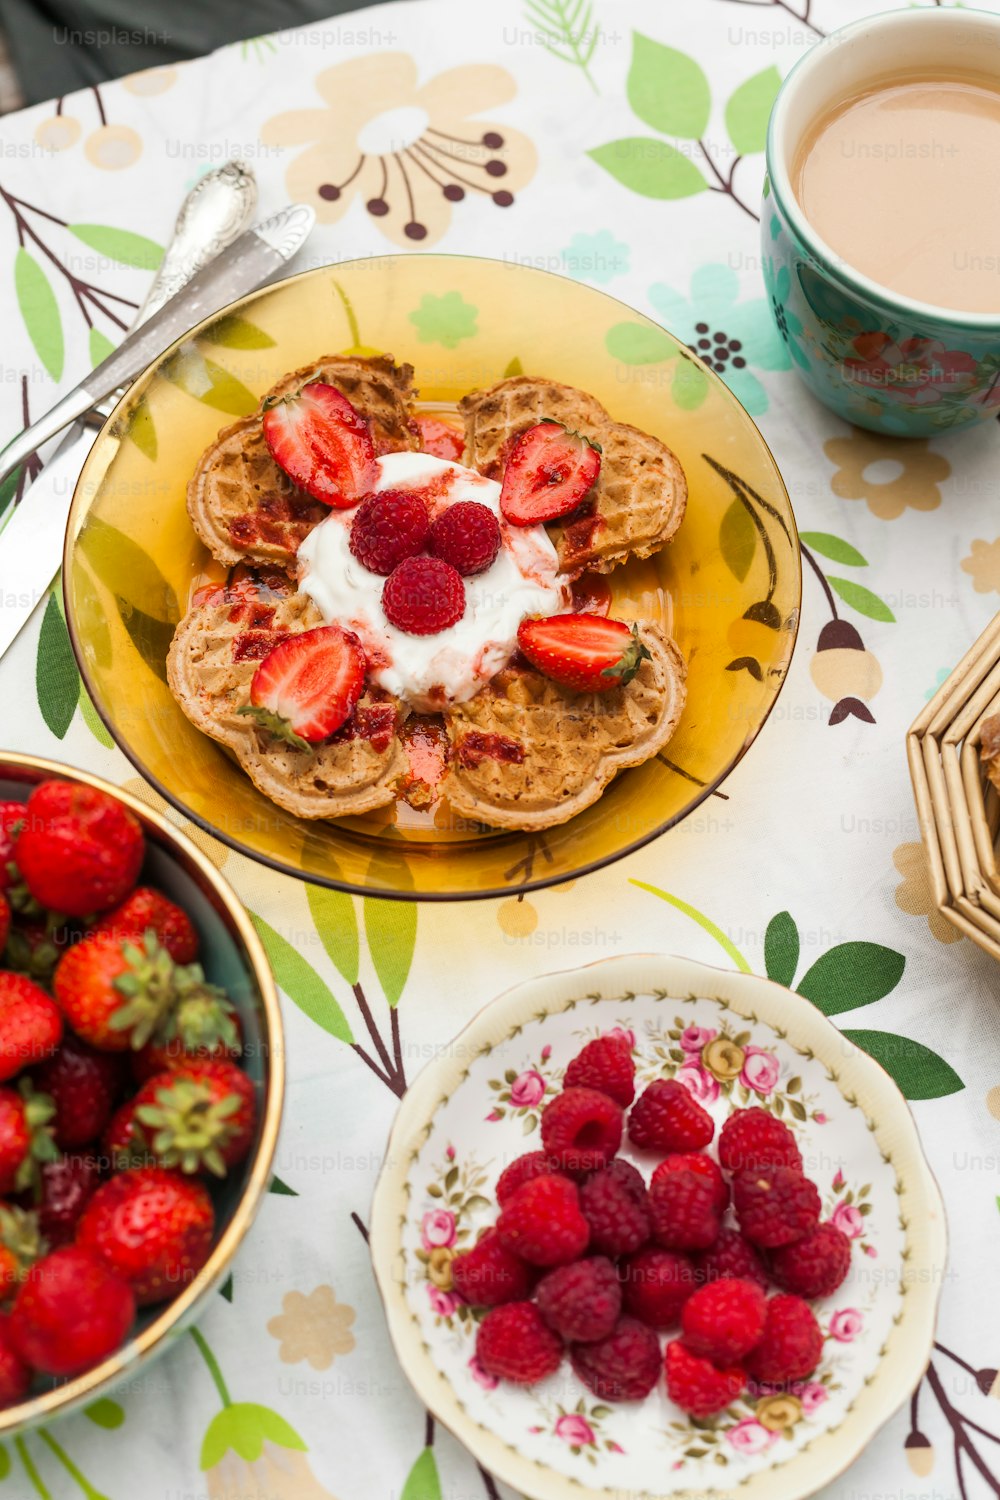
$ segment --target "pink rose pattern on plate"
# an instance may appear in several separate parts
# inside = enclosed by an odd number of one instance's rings
[[[443,1157],[427,1187],[427,1204],[419,1218],[420,1247],[415,1254],[426,1283],[427,1296],[437,1324],[474,1326],[476,1312],[461,1301],[453,1289],[451,1264],[455,1256],[471,1247],[493,1204],[485,1195],[489,1176],[472,1155],[463,1162],[457,1161],[454,1145],[448,1142]],[[470,1360],[473,1375],[486,1389],[489,1378],[481,1369],[478,1376]]]
[[[547,1045],[542,1048],[537,1061],[527,1063],[519,1071],[509,1067],[501,1079],[490,1079],[488,1087],[494,1097],[492,1107],[485,1119],[494,1124],[512,1114],[521,1119],[523,1132],[526,1136],[537,1130],[542,1109],[546,1100],[559,1090],[552,1076],[550,1067],[551,1047]]]
[[[641,1086],[659,1077],[672,1077],[684,1085],[700,1103],[711,1107],[721,1096],[734,1107],[764,1106],[794,1127],[809,1122],[827,1124],[828,1115],[814,1109],[815,1098],[803,1092],[802,1079],[791,1072],[784,1079],[775,1050],[753,1043],[749,1030],[736,1032],[726,1024],[718,1028],[690,1024],[678,1015],[667,1029],[646,1027],[646,1040],[637,1063],[637,1081]]]
[[[725,1024],[716,1027],[691,1024],[677,1016],[670,1027],[654,1030],[647,1022],[640,1040],[630,1025],[615,1027],[636,1053],[638,1087],[657,1077],[675,1077],[716,1115],[749,1106],[763,1107],[798,1129],[830,1123],[829,1105],[822,1110],[774,1049]],[[826,1419],[825,1406],[842,1387],[837,1366],[849,1348],[865,1335],[867,1315],[855,1306],[824,1311],[817,1305],[826,1335],[823,1360],[809,1380],[781,1389],[751,1384],[726,1411],[707,1423],[697,1423],[668,1405],[664,1436],[672,1452],[671,1472],[711,1461],[714,1467],[765,1461],[776,1444]],[[491,1221],[496,1208],[488,1194],[498,1173],[522,1148],[509,1141],[505,1152],[482,1168],[471,1157],[463,1162],[449,1141],[418,1213],[421,1264],[426,1278],[426,1294],[436,1325],[451,1329],[465,1345],[467,1377],[484,1392],[493,1393],[499,1383],[479,1366],[471,1347],[480,1314],[462,1303],[451,1286],[450,1259],[473,1243],[479,1231]],[[543,1390],[525,1392],[538,1413],[526,1431],[534,1437],[548,1435],[557,1449],[593,1467],[603,1456],[627,1454],[628,1445],[612,1435],[624,1411],[582,1398],[573,1406],[553,1404]],[[486,1083],[493,1100],[487,1121],[520,1118],[524,1136],[535,1132],[545,1101],[559,1090],[565,1063],[588,1039],[607,1032],[595,1028],[574,1034],[574,1047],[554,1063],[550,1043]],[[839,1168],[829,1180],[823,1215],[842,1229],[860,1254],[878,1254],[866,1230],[872,1208],[870,1183],[853,1188]]]
[[[599,1403],[590,1405],[585,1398],[581,1398],[572,1409],[557,1404],[553,1407],[539,1404],[539,1422],[528,1429],[533,1435],[547,1432],[568,1446],[573,1456],[582,1456],[593,1466],[601,1453],[622,1454],[626,1451],[619,1443],[604,1434],[604,1423],[615,1415],[612,1406]]]

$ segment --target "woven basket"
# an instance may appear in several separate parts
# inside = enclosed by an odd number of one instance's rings
[[[907,738],[907,753],[923,842],[928,855],[934,902],[944,917],[958,930],[1000,961],[1000,873],[997,862],[1000,801],[996,788],[987,780],[979,755],[983,722],[1000,711],[1000,615],[997,616],[910,727]]]

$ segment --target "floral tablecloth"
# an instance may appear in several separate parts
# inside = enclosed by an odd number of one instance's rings
[[[225,1288],[196,1331],[113,1399],[0,1450],[0,1496],[263,1500],[473,1500],[503,1493],[413,1398],[392,1356],[368,1261],[365,1221],[387,1131],[405,1082],[495,992],[526,976],[632,950],[665,950],[758,973],[780,952],[780,977],[821,1006],[892,1070],[908,1096],[950,1212],[952,1257],[941,1300],[940,1341],[918,1395],[828,1493],[839,1497],[1000,1495],[1000,1311],[995,1298],[1000,1062],[996,968],[931,911],[902,745],[905,726],[997,609],[1000,569],[996,423],[954,439],[893,443],[847,427],[812,400],[792,372],[796,343],[778,341],[761,291],[757,223],[765,116],[780,78],[818,35],[883,4],[842,0],[409,0],[234,46],[186,67],[156,70],[6,118],[0,127],[1,436],[10,436],[105,353],[131,319],[184,192],[205,168],[236,154],[254,163],[266,212],[299,195],[316,203],[321,221],[301,263],[429,247],[520,260],[604,287],[704,351],[758,421],[784,472],[804,537],[804,620],[788,686],[759,741],[719,794],[676,830],[632,857],[573,886],[451,910],[322,898],[204,840],[251,910],[274,930],[288,1032],[290,1080],[273,1190]],[[56,594],[49,596],[0,667],[0,744],[69,760],[147,795],[82,693]],[[415,332],[418,340],[455,348],[476,312],[442,296]],[[341,943],[328,952],[320,937],[334,901]],[[462,191],[440,192],[444,167]]]

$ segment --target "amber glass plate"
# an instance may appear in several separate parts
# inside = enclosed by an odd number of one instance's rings
[[[137,769],[184,814],[246,855],[308,881],[402,898],[451,899],[487,896],[559,882],[592,870],[642,845],[684,817],[719,785],[757,735],[784,681],[796,635],[801,583],[797,533],[788,497],[764,439],[729,389],[679,343],[615,299],[566,279],[517,265],[475,258],[412,254],[326,266],[262,290],[195,329],[142,374],[101,432],[79,482],[68,528],[64,574],[67,616],[81,671],[101,716]],[[198,583],[219,574],[189,525],[184,488],[203,448],[283,374],[324,354],[387,352],[414,365],[422,402],[444,410],[469,391],[522,371],[581,387],[596,396],[615,417],[663,438],[676,451],[688,475],[690,503],[677,539],[657,557],[618,568],[609,576],[613,614],[662,622],[690,663],[689,700],[678,731],[661,756],[620,776],[592,808],[541,836],[453,826],[453,819],[398,808],[335,822],[301,821],[264,798],[224,750],[194,729],[167,691],[164,662],[172,633]]]

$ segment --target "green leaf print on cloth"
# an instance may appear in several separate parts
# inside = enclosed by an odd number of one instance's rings
[[[697,141],[707,127],[711,105],[711,93],[708,80],[698,63],[686,54],[636,32],[633,36],[633,55],[627,82],[627,96],[634,113],[646,124],[663,134]]]
[[[62,377],[64,362],[64,342],[60,312],[52,287],[38,262],[21,246],[17,251],[14,267],[16,297],[29,337],[41,362],[54,381]]]
[[[321,977],[290,943],[257,914],[251,913],[251,919],[264,945],[278,984],[292,1002],[320,1027],[337,1039],[352,1046],[354,1037],[342,1009]]]
[[[722,263],[709,263],[694,271],[687,298],[662,282],[650,286],[648,296],[658,319],[727,383],[737,398],[753,416],[768,410],[768,394],[752,367],[769,371],[789,369],[790,356],[776,329],[765,297],[740,300],[740,283],[736,270]],[[606,337],[606,347],[614,356],[630,364],[658,363],[674,356],[669,340],[638,324],[622,323],[612,326]],[[684,409],[697,409],[708,394],[708,381],[700,367],[684,359],[675,366],[672,395]]]
[[[588,155],[627,188],[647,198],[663,200],[681,199],[706,191],[709,185],[691,158],[669,143],[649,137],[625,137],[591,149]]]
[[[961,1090],[966,1086],[958,1074],[942,1057],[923,1044],[890,1032],[845,1029],[842,1033],[875,1059],[894,1079],[909,1100],[930,1100],[946,1096]]]
[[[776,67],[771,66],[745,80],[729,98],[725,110],[726,129],[737,153],[744,155],[764,152],[768,121],[773,103],[781,84],[781,77]]]
[[[429,293],[423,296],[418,308],[409,314],[409,320],[417,330],[417,338],[420,343],[437,343],[448,349],[454,349],[463,340],[474,337],[478,331],[477,321],[478,309],[464,299],[458,291],[451,291],[439,296]]]
[[[54,595],[50,594],[46,603],[39,638],[36,665],[36,690],[40,712],[47,727],[54,736],[61,740],[65,737],[79,702],[81,683],[66,626]]]
[[[698,62],[688,54],[633,31],[633,50],[626,86],[627,98],[636,117],[654,130],[683,143],[681,147],[652,137],[625,137],[590,149],[587,154],[622,184],[647,198],[680,199],[708,191],[726,195],[754,220],[760,215],[737,191],[733,178],[743,157],[764,151],[768,114],[781,77],[772,65],[739,84],[726,105],[725,120],[732,147],[712,145],[705,139],[712,107],[710,83]]]
[[[442,1492],[436,1460],[433,1449],[427,1446],[418,1457],[411,1469],[399,1500],[441,1500]]]
[[[163,247],[144,236],[130,231],[98,224],[70,224],[66,227],[75,237],[109,261],[151,271],[158,267],[163,257]]]

